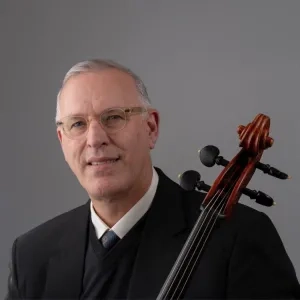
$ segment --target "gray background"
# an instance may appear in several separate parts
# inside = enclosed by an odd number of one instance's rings
[[[0,203],[1,235],[0,264],[0,298],[6,289],[7,267],[10,248],[15,237],[54,216],[87,201],[87,196],[65,163],[56,136],[54,123],[56,95],[64,74],[75,62],[92,57],[112,58],[132,68],[144,79],[153,102],[161,114],[161,129],[160,138],[153,155],[154,164],[159,166],[173,179],[177,181],[177,174],[188,169],[198,169],[206,183],[212,184],[222,167],[205,168],[198,159],[197,150],[208,144],[217,145],[226,158],[230,159],[239,151],[236,130],[239,124],[245,125],[261,112],[271,116],[271,135],[275,140],[274,146],[265,152],[262,161],[273,165],[289,173],[293,178],[288,181],[280,181],[257,171],[248,188],[261,189],[275,198],[277,206],[270,208],[261,207],[242,197],[242,202],[265,212],[271,217],[279,232],[299,275],[300,273],[300,245],[298,236],[300,203],[299,198],[299,110],[300,41],[299,37],[300,19],[300,1],[240,1],[199,1],[128,1],[18,1],[0,0],[0,90],[1,154]]]

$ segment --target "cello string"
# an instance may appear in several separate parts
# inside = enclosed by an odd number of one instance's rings
[[[182,292],[188,280],[191,275],[194,268],[200,256],[212,230],[214,225],[218,219],[217,215],[213,220],[211,220],[214,216],[213,214],[208,222],[211,222],[207,224],[206,229],[205,227],[206,232],[203,232],[203,233],[200,240],[199,240],[190,260],[189,265],[187,265],[183,275],[181,279],[178,284],[177,288],[174,293],[176,292],[179,287],[180,284],[184,277],[185,273],[189,271],[189,274],[185,277],[186,279],[184,285],[183,283]],[[224,208],[226,204],[226,198],[224,197],[219,204],[218,207],[220,207],[219,212],[220,213]],[[207,232],[207,228],[210,224],[211,225],[208,229],[208,233],[202,246],[200,250],[198,250],[199,246],[200,243],[203,238],[203,237]],[[191,267],[190,266],[190,264],[194,264]],[[192,259],[194,259],[194,263],[193,263]],[[228,194],[226,196],[228,199]],[[196,255],[196,258],[193,257]],[[188,270],[189,267],[190,269]]]
[[[191,257],[189,265],[196,254],[197,255],[192,266],[184,284],[182,288],[182,292],[186,285],[189,278],[201,254],[213,228],[218,218],[218,215],[223,211],[228,199],[230,194],[234,188],[238,180],[238,176],[237,175],[240,168],[238,166],[231,174],[230,178],[229,179],[231,186],[228,188],[229,183],[227,182],[220,192],[215,201],[216,202],[223,196],[222,200],[219,203],[213,214],[210,217],[210,219],[205,228],[200,239],[199,239],[197,244],[192,255],[192,259]],[[199,246],[199,245],[202,241],[204,236],[207,232],[207,235],[200,250],[198,250]],[[185,272],[188,271],[189,264],[188,266],[187,264],[185,271]],[[182,277],[180,281],[184,278],[182,274]],[[236,177],[234,180],[231,178]],[[225,189],[227,189],[225,193],[224,194]],[[207,231],[207,227],[208,229],[208,234]],[[219,207],[219,212],[218,210]],[[195,253],[197,252],[198,254]]]
[[[186,242],[185,245],[181,251],[170,273],[165,282],[157,299],[161,299],[162,295],[164,294],[171,277],[173,276],[177,276],[180,269],[176,270],[179,264],[180,264],[180,260],[183,255],[185,255],[185,257],[181,263],[181,267],[185,261],[189,252],[194,242],[193,238],[198,227],[200,222],[204,222],[204,221],[207,217],[206,214],[203,221],[202,217],[204,214],[205,210],[207,210],[207,208],[211,202],[213,202],[216,195],[214,195],[207,206],[207,207],[205,207],[201,214],[201,215],[197,220],[196,224],[195,224],[193,229]],[[167,293],[167,295],[170,291],[170,290],[175,282],[176,278],[175,277],[168,288]],[[185,252],[187,247],[190,247],[186,254]],[[172,274],[174,273],[178,273],[176,275]],[[192,245],[190,246],[189,246],[190,242]],[[202,228],[200,226],[200,228],[198,231]]]
[[[207,228],[210,224],[212,227],[215,223],[217,219],[217,215],[214,219],[213,216],[212,214],[211,217],[208,223],[202,234],[200,241],[199,241],[194,249],[193,253],[189,256],[189,260],[188,264],[187,264],[179,282],[177,282],[177,286],[173,293],[173,297],[178,290],[184,279],[185,279],[185,281],[182,286],[180,295],[186,284],[189,277],[192,272],[195,265],[195,256],[197,249],[198,251],[199,244],[204,238],[204,244],[205,244],[208,238],[208,236],[207,235],[205,240],[204,237],[206,233]],[[221,202],[217,205],[221,207],[220,210],[221,211],[224,206],[224,203]],[[198,258],[199,257],[201,253],[199,252],[198,254]],[[200,251],[203,249],[204,245],[203,245],[202,249],[200,249]],[[213,217],[213,220],[210,220],[212,219]],[[193,263],[194,260],[194,265]]]
[[[188,255],[191,250],[191,248],[195,242],[195,238],[193,241],[193,237],[196,235],[192,233],[189,237],[189,240],[192,240],[192,244],[189,249],[185,255],[183,262],[181,262],[181,266],[178,267],[180,268],[176,271],[177,266],[180,264],[180,257],[184,255],[184,251],[185,249],[182,250],[181,254],[178,259],[174,266],[172,271],[169,276],[170,277],[174,275],[174,276],[178,276],[180,269],[185,261],[188,257]],[[212,208],[212,206],[210,206],[211,202],[217,202],[213,200],[217,200],[217,195],[215,194],[210,201],[208,205],[207,205],[202,213],[202,217],[204,213],[209,207],[209,212]],[[199,231],[195,234],[199,235],[199,233],[198,233],[201,229],[203,225],[203,223],[202,223],[199,229],[196,228],[200,225],[198,224],[195,225],[193,231]],[[168,289],[168,293],[170,293],[170,290],[175,283],[176,277],[175,277],[171,283]],[[208,216],[206,214],[203,221],[203,217],[198,218],[198,219],[197,223],[203,222],[205,221]],[[184,248],[186,248],[188,247],[188,243],[187,242]],[[165,285],[167,285],[168,281],[169,280],[166,280]],[[178,273],[176,275],[172,274],[174,273]],[[164,292],[162,289],[162,293]],[[216,192],[219,193],[220,191]]]
[[[204,220],[200,217],[198,220],[198,222],[202,221],[201,227],[197,229],[198,223],[195,227],[196,232],[197,230],[196,236],[192,242],[192,244],[187,253],[182,263],[183,264],[187,258],[189,253],[191,250],[191,248],[195,242],[196,239],[199,234],[199,232],[202,228],[204,225],[204,223],[208,217],[209,213],[213,208],[213,204],[214,206],[215,204],[221,196],[222,195],[217,195],[220,194],[225,190],[226,186],[220,191],[219,189],[217,192],[212,198],[208,204],[204,209],[202,213],[202,214],[206,212],[208,209],[208,213],[205,215]],[[226,200],[226,196],[228,199],[228,194],[232,188],[231,187],[225,196],[225,197],[222,201]],[[170,286],[168,291],[168,293],[175,282],[175,280],[174,279]],[[205,233],[204,232],[197,246],[199,246],[199,244]],[[175,293],[177,291],[179,284],[178,285],[175,289]],[[188,266],[187,266],[184,272],[184,275],[187,270]],[[191,257],[188,263],[189,265],[190,263],[190,262],[192,258]],[[223,208],[222,206],[219,212],[221,212]],[[193,235],[191,235],[191,239],[193,239]],[[236,174],[232,174],[231,177],[232,177]],[[178,269],[176,277],[178,274],[178,273],[180,270],[179,271]],[[210,220],[212,217],[214,216],[210,216]],[[194,254],[196,250],[194,250],[193,256]],[[223,203],[221,202],[219,205],[220,205]],[[215,219],[215,221],[214,224],[216,221]],[[207,227],[209,224],[206,226]]]
[[[205,245],[206,244],[211,232],[212,231],[215,224],[217,220],[217,218],[216,216],[212,222],[211,222],[212,224],[210,228],[206,238],[200,250],[198,250],[198,254],[195,259],[194,262],[194,263],[190,269],[190,271],[187,277],[186,278],[184,285],[183,283],[182,292],[185,287],[190,277],[203,250]],[[221,206],[221,203],[219,204],[221,207],[218,213],[220,213],[224,208],[226,204],[226,202],[225,198],[221,201],[224,201]],[[196,252],[199,246],[200,242],[200,240],[197,245],[197,247],[194,251],[193,255],[195,255]],[[180,298],[182,291],[179,295]]]
[[[246,126],[242,126],[241,130],[238,131],[239,135],[241,142],[240,141],[240,146],[247,151],[250,151],[250,147],[251,149],[256,148],[252,151],[256,152],[260,149],[257,143],[256,144],[257,147],[253,147],[252,143],[257,142],[258,138],[258,137],[255,136],[262,136],[262,131],[266,131],[267,133],[269,132],[270,122],[268,117],[262,114],[260,114],[256,116],[256,117],[253,121]],[[184,248],[187,248],[187,243],[185,243]],[[193,237],[192,233],[191,235],[190,233],[189,237]],[[199,219],[201,219],[203,216],[200,215]],[[254,130],[256,133],[256,135],[253,134]],[[225,198],[223,198],[224,202]],[[245,155],[248,156],[250,155]]]
[[[203,232],[202,236],[198,242],[196,247],[193,252],[192,256],[190,256],[189,263],[190,264],[196,252],[198,252],[198,254],[195,261],[190,270],[186,280],[183,286],[182,291],[185,286],[187,282],[187,281],[191,274],[204,247],[206,242],[207,242],[209,235],[213,228],[213,227],[217,220],[218,216],[219,213],[223,210],[230,193],[232,191],[233,187],[229,187],[231,188],[226,192],[221,201],[216,209],[216,210],[221,206],[215,218],[211,221],[211,220],[214,216],[214,214],[213,213],[210,217],[209,223],[206,226],[205,230],[207,230],[208,226],[211,225],[208,230],[208,234],[200,251],[197,251],[198,250],[200,242],[202,241],[203,237],[206,233],[207,232]],[[175,290],[173,295],[174,295],[184,277],[183,277],[188,270],[189,266],[190,265],[187,265],[183,274],[182,277],[177,285],[176,290]],[[224,191],[225,187],[222,189],[222,193]],[[219,198],[222,196],[220,195],[217,197]],[[236,183],[238,179],[236,179],[235,182]],[[215,199],[215,203],[217,200],[219,199]],[[199,229],[198,232],[200,231]]]

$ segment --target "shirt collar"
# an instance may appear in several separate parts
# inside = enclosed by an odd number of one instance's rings
[[[142,198],[114,225],[111,229],[117,234],[119,238],[123,238],[127,233],[148,210],[153,200],[157,187],[159,178],[157,172],[153,167],[153,174],[151,183],[149,188]],[[97,238],[99,239],[106,231],[110,229],[101,219],[96,213],[93,207],[92,200],[90,204],[91,216],[91,220],[94,226]]]

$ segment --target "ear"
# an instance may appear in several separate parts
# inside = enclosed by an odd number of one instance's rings
[[[158,111],[154,109],[150,109],[148,113],[149,115],[147,120],[149,139],[149,147],[150,149],[154,149],[155,145],[159,135],[160,116]]]
[[[62,150],[65,161],[68,163],[67,157],[64,145],[63,146],[63,141],[64,135],[63,137],[62,129],[58,127],[56,131],[57,131],[57,136]]]
[[[59,140],[60,144],[62,144],[62,133],[60,128],[57,128],[57,136]]]

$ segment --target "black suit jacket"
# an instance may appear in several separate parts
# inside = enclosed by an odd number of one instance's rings
[[[186,295],[186,299],[213,299],[238,298],[257,299],[294,298],[299,286],[293,266],[271,221],[266,215],[242,204],[237,204],[231,219],[223,222],[214,232],[207,246],[198,268],[192,280]],[[84,268],[85,247],[87,238],[87,227],[89,219],[89,201],[83,205],[50,220],[16,239],[12,248],[11,272],[9,278],[9,285],[7,299],[78,299],[81,291]],[[204,195],[198,192],[188,192],[184,190],[177,184],[169,179],[160,169],[156,168],[159,175],[159,182],[157,191],[147,219],[133,272],[129,289],[129,299],[154,299],[158,294],[183,245],[199,214],[200,205]]]

